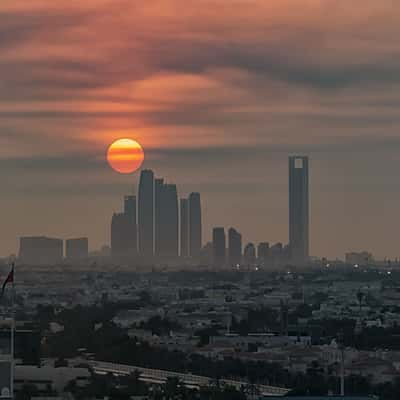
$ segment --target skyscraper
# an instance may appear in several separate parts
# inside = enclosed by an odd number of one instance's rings
[[[307,262],[309,258],[309,187],[308,164],[308,157],[302,156],[291,156],[289,159],[289,242],[291,261],[297,264],[303,264]]]
[[[269,243],[267,242],[260,242],[257,248],[257,254],[258,262],[265,266],[269,257]]]
[[[241,263],[242,253],[242,237],[240,233],[236,230],[234,228],[230,228],[228,232],[228,259],[229,265],[237,265]]]
[[[226,244],[225,231],[223,227],[217,227],[213,229],[213,263],[215,267],[223,267],[225,264]]]
[[[191,193],[189,196],[189,249],[191,257],[199,257],[202,245],[202,217],[201,208],[200,193]]]
[[[271,246],[269,252],[269,256],[270,264],[272,268],[277,268],[281,267],[284,259],[284,251],[282,243],[278,242]]]
[[[176,185],[164,183],[164,179],[155,179],[155,254],[159,256],[178,256],[179,252],[179,216],[177,190]]]
[[[129,257],[131,250],[131,242],[130,229],[131,227],[127,215],[124,213],[114,213],[112,218],[111,227],[111,253],[112,257]]]
[[[154,230],[155,252],[156,255],[161,255],[162,251],[162,227],[163,221],[162,223],[163,211],[163,200],[164,178],[156,178],[154,182]]]
[[[189,208],[188,199],[182,198],[180,201],[180,255],[183,257],[187,257],[189,254]]]
[[[154,175],[152,170],[142,170],[140,175],[139,190],[138,218],[139,226],[139,251],[142,256],[152,256],[154,253]]]
[[[137,201],[136,196],[132,195],[128,195],[130,196],[125,196],[124,201],[124,212],[126,216],[129,225],[129,229],[128,233],[129,237],[128,239],[130,244],[130,254],[133,255],[137,254]]]
[[[179,218],[178,201],[177,188],[175,184],[164,184],[165,219],[164,217],[165,222],[163,228],[164,233],[165,251],[166,255],[175,257],[179,255]]]
[[[255,264],[256,260],[256,252],[255,247],[253,243],[249,243],[245,246],[244,251],[244,261],[245,265],[250,266]]]

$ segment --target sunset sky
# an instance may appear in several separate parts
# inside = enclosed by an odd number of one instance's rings
[[[131,192],[139,174],[119,175],[107,165],[105,154],[110,143],[121,137],[132,137],[144,146],[146,157],[143,166],[177,184],[182,197],[193,191],[201,191],[204,214],[204,240],[209,240],[212,226],[237,227],[247,241],[288,242],[288,155],[296,153],[310,155],[311,235],[311,254],[343,257],[348,250],[370,250],[379,257],[399,257],[400,187],[400,2],[392,0],[174,0],[167,1],[106,0],[1,0],[0,5],[0,256],[18,251],[18,236],[44,234],[63,238],[88,235],[92,250],[109,242],[109,226],[112,213],[122,208],[122,195]]]

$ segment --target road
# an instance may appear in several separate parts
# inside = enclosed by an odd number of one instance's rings
[[[186,386],[200,388],[198,387],[208,386],[213,383],[213,379],[203,376],[187,374],[164,370],[151,369],[135,366],[111,363],[99,361],[91,361],[90,365],[96,373],[102,374],[111,373],[118,375],[129,375],[135,371],[140,372],[140,379],[147,382],[163,384],[168,378],[176,377],[180,379]],[[254,385],[260,395],[267,396],[285,396],[289,391],[289,389],[264,385]],[[239,390],[249,386],[248,382],[226,379],[220,379],[218,383],[228,386],[232,386]]]

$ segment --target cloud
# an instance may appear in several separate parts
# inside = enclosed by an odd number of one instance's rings
[[[24,193],[37,197],[30,209],[31,216],[41,207],[50,209],[57,193],[64,197],[65,215],[75,215],[80,203],[70,208],[68,195],[87,199],[88,206],[104,217],[110,208],[110,197],[119,195],[138,178],[117,176],[105,165],[104,154],[107,144],[123,135],[133,136],[145,146],[147,166],[181,185],[184,191],[197,189],[204,191],[208,229],[213,221],[224,224],[234,219],[246,231],[261,239],[266,235],[286,241],[285,200],[287,154],[306,153],[312,157],[314,189],[322,204],[331,204],[332,218],[317,205],[314,240],[319,252],[338,253],[359,234],[342,217],[359,213],[360,201],[369,212],[379,203],[378,192],[395,202],[397,193],[393,188],[393,171],[398,170],[400,84],[399,5],[391,1],[364,0],[362,5],[342,0],[232,0],[228,2],[213,0],[187,0],[184,8],[180,0],[137,1],[123,0],[88,0],[84,2],[58,2],[47,0],[0,2],[0,164],[0,185],[10,199],[20,199]],[[328,225],[337,226],[340,220],[348,232],[331,250],[321,240]],[[69,216],[56,224],[72,232],[74,224],[94,224],[83,216],[73,222]],[[104,226],[92,225],[95,244],[107,241],[100,234]],[[378,238],[380,253],[388,252],[392,233],[387,239]],[[15,232],[27,222],[15,211],[12,223],[16,225]],[[386,233],[392,219],[382,217],[382,222],[373,222]],[[25,209],[26,203],[10,201],[8,209]],[[363,239],[373,250],[376,237],[365,234]],[[394,216],[396,208],[391,205],[385,212]],[[259,222],[264,209],[269,213],[265,221]],[[51,225],[55,220],[44,217],[43,223]],[[351,193],[342,208],[344,193]],[[333,244],[338,234],[326,240]],[[237,214],[240,206],[244,216]]]

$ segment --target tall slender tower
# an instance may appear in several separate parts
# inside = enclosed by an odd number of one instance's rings
[[[189,208],[188,199],[182,198],[180,201],[180,255],[183,257],[187,257],[189,254]]]
[[[202,245],[202,217],[201,208],[200,193],[191,193],[189,196],[189,251],[191,257],[199,257]]]
[[[308,161],[308,157],[304,156],[291,156],[289,159],[289,244],[291,261],[296,264],[304,264],[308,262],[309,256],[309,184]]]
[[[137,201],[136,196],[132,195],[128,195],[130,196],[125,196],[124,201],[124,213],[126,216],[129,227],[129,237],[130,249],[129,254],[133,255],[137,254]]]
[[[138,220],[139,224],[139,251],[142,256],[152,256],[154,253],[154,175],[152,170],[142,170],[140,177],[139,188]]]
[[[165,255],[177,257],[179,253],[179,222],[178,200],[177,189],[175,184],[166,184],[164,187],[164,194],[165,208],[164,206],[165,214],[165,222],[163,226],[163,237],[165,245]]]
[[[155,206],[154,214],[155,222],[154,226],[155,254],[160,256],[162,252],[162,244],[163,222],[162,220],[164,211],[163,208],[165,205],[163,200],[164,182],[164,178],[156,178],[154,188],[155,198],[154,202]]]

